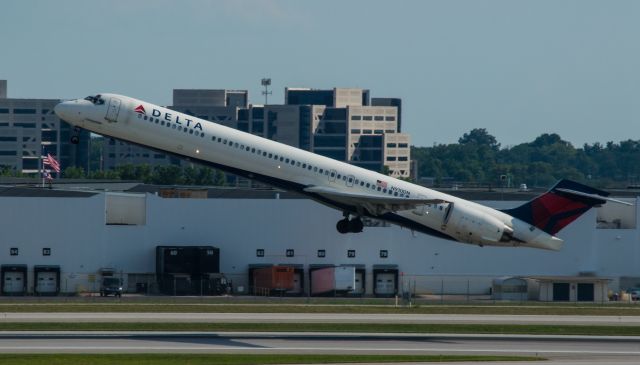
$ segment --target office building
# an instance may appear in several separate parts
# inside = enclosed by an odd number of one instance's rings
[[[48,154],[53,155],[60,163],[63,170],[70,166],[82,167],[87,171],[89,156],[89,133],[84,130],[79,133],[80,143],[76,145],[70,143],[70,137],[74,132],[72,126],[61,120],[54,114],[53,107],[61,101],[57,99],[36,99],[8,98],[7,85],[7,80],[0,80],[0,165],[13,170],[18,173],[38,175],[41,169],[41,156]],[[53,173],[54,178],[60,175]]]

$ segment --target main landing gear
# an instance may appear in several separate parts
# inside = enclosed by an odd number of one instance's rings
[[[79,136],[81,129],[80,127],[74,127],[74,134],[71,136],[70,141],[73,144],[78,144],[79,142]]]
[[[352,219],[349,219],[349,214],[345,213],[345,218],[337,222],[336,227],[337,231],[342,234],[351,233],[358,233],[363,231],[364,226],[362,221],[360,217],[356,217]]]

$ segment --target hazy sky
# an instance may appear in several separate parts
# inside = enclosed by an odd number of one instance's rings
[[[284,86],[324,88],[355,87],[370,89],[372,96],[403,98],[403,130],[411,134],[412,144],[421,146],[454,142],[471,128],[486,127],[504,146],[530,141],[544,132],[554,132],[578,146],[586,143],[640,139],[640,1],[344,1],[240,1],[87,1],[35,1],[19,0],[0,3],[0,79],[9,79],[9,97],[76,98],[100,92],[115,92],[166,105],[171,103],[172,88],[224,88],[249,90],[251,102],[262,103],[260,78],[272,77],[273,95],[269,102],[282,103]]]

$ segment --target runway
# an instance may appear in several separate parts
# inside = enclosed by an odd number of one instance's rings
[[[244,323],[394,323],[457,324],[528,324],[551,325],[598,325],[621,326],[640,326],[640,316],[594,316],[562,315],[492,315],[470,314],[356,314],[334,313],[112,313],[6,313],[0,313],[0,322],[175,322]]]
[[[579,363],[592,362],[623,363],[636,363],[640,354],[640,337],[561,336],[501,335],[428,335],[308,333],[215,333],[193,332],[186,333],[172,332],[0,332],[0,353],[299,353],[348,354],[436,354],[521,355],[546,357],[564,364],[568,361]]]

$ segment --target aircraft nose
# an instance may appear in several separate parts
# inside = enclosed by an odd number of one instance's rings
[[[62,102],[58,104],[54,107],[54,112],[59,118],[68,122],[73,122],[75,118],[74,119],[73,106],[73,102],[69,101],[65,101],[67,102]]]

